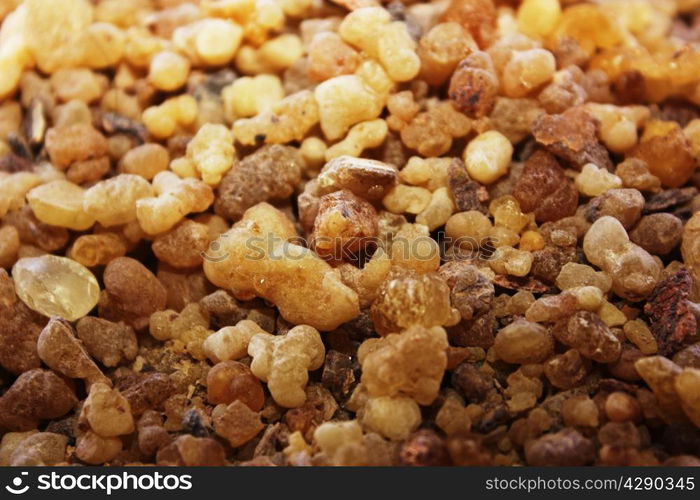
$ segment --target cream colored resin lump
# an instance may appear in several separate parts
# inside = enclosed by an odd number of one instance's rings
[[[269,109],[284,98],[284,90],[280,78],[274,75],[264,74],[252,77],[243,77],[236,79],[233,83],[222,90],[222,97],[227,117],[232,117],[244,118],[254,116]]]
[[[376,432],[389,439],[398,441],[406,439],[418,426],[421,421],[421,412],[419,406],[413,399],[406,397],[394,397],[382,396],[368,399],[364,405],[358,412],[358,419],[364,427]]]
[[[385,8],[371,6],[373,7],[362,7],[351,12],[343,19],[338,29],[338,32],[345,42],[352,44],[361,49],[369,56],[376,59],[379,57],[379,48],[378,48],[381,30],[391,21],[391,15]]]
[[[267,383],[271,394],[276,403],[286,408],[293,408],[301,406],[306,401],[306,393],[305,389],[308,382],[308,371],[316,370],[323,365],[325,354],[325,349],[319,333],[316,329],[307,325],[301,325],[295,327],[285,334],[276,336],[266,333],[257,334],[251,338],[248,348],[248,353],[253,359],[250,368],[253,374],[262,381]]]
[[[267,203],[261,203],[247,210],[241,220],[215,242],[216,254],[204,261],[204,270],[207,278],[216,285],[231,290],[238,299],[247,300],[257,296],[267,299],[276,305],[285,319],[294,324],[307,324],[324,331],[332,330],[360,314],[358,294],[343,283],[339,273],[309,249],[289,242],[293,238],[297,236],[291,221],[281,212]]]
[[[586,103],[586,109],[600,122],[599,131],[600,137],[604,144],[612,151],[616,153],[623,153],[629,150],[637,144],[638,140],[638,129],[643,127],[650,116],[650,111],[647,107],[641,106],[629,106],[621,107],[608,104]]]
[[[191,178],[181,179],[175,174],[169,171],[162,171],[154,177],[152,185],[157,196],[139,199],[136,203],[136,213],[139,223],[144,231],[149,234],[156,234],[164,232],[170,229],[174,226],[188,214],[205,211],[215,199],[212,189],[200,180]]]
[[[106,227],[130,223],[136,220],[136,200],[153,196],[153,188],[142,176],[130,174],[121,174],[97,183],[87,190],[83,198],[83,210],[94,217],[100,224]]]
[[[338,32],[343,40],[363,50],[368,56],[379,61],[393,81],[400,82],[411,80],[420,72],[420,59],[416,52],[417,45],[409,32],[407,24],[402,21],[392,21],[390,12],[381,7],[369,6],[356,9],[345,17],[339,27]]]
[[[196,100],[190,94],[185,94],[171,98],[159,105],[150,107],[144,110],[142,114],[142,120],[149,132],[157,138],[162,139],[169,137],[175,133],[179,127],[185,127],[190,125],[196,120],[197,116],[198,108]]]
[[[321,128],[328,140],[338,139],[344,135],[352,125],[364,121],[375,119],[380,115],[384,105],[384,100],[357,75],[343,75],[325,81],[317,86],[314,93],[319,109]]]
[[[388,128],[385,121],[381,119],[377,119],[354,125],[343,140],[328,148],[325,154],[325,158],[328,162],[334,158],[346,155],[359,158],[364,150],[377,147],[384,143],[388,132]]]
[[[600,168],[590,163],[585,165],[575,179],[575,185],[578,191],[582,194],[592,197],[598,196],[611,189],[616,189],[622,187],[622,180],[617,176],[609,172],[604,168]]]
[[[233,142],[233,134],[226,126],[208,123],[201,127],[195,136],[187,145],[187,157],[193,161],[204,182],[210,185],[217,185],[223,176],[233,165],[236,158]]]
[[[410,214],[420,214],[428,207],[432,200],[432,194],[428,189],[421,187],[398,184],[392,188],[382,200],[384,207],[391,212],[397,214],[409,213]]]
[[[417,75],[420,70],[420,59],[416,53],[416,44],[409,33],[406,23],[399,21],[394,21],[383,27],[380,33],[377,46],[379,59],[391,79],[398,82],[403,82],[411,80]]]
[[[356,420],[349,420],[340,422],[333,421],[323,423],[316,428],[313,435],[313,441],[327,457],[333,465],[339,464],[343,451],[349,447],[363,447],[363,435],[362,428]]]
[[[257,143],[278,144],[303,140],[308,132],[319,120],[319,107],[312,92],[308,90],[303,90],[272,104],[269,108],[250,118],[243,118],[236,120],[233,126],[233,132],[237,141],[244,145],[253,145]]]
[[[151,60],[148,77],[150,83],[159,90],[168,91],[172,91],[176,90],[185,84],[190,70],[190,61],[176,52],[168,51],[164,51],[155,55]]]
[[[484,184],[491,184],[497,180],[508,172],[513,151],[513,147],[509,140],[502,134],[494,129],[483,133],[474,138],[465,149],[463,157],[467,171],[473,179]]]
[[[456,209],[454,202],[448,188],[444,187],[440,187],[432,193],[430,201],[423,211],[418,214],[416,218],[416,223],[427,226],[431,232],[432,231],[444,225]]]
[[[132,433],[135,427],[130,405],[127,399],[118,391],[101,382],[97,382],[92,385],[88,396],[84,403],[79,419],[87,422],[92,430],[101,437],[113,437]]]
[[[46,316],[59,316],[69,321],[74,321],[88,314],[98,304],[100,289],[96,278],[89,270],[77,262],[69,258],[52,255],[45,255],[38,257],[29,257],[18,260],[13,267],[12,272],[17,294],[24,303],[32,309]]]
[[[648,296],[653,290],[661,275],[661,269],[655,260],[646,250],[631,242],[622,224],[612,216],[604,216],[596,220],[584,237],[583,246],[584,253],[589,261],[603,270],[612,278],[612,289],[620,297],[635,301]]]
[[[231,20],[207,18],[178,28],[173,33],[173,41],[175,46],[186,54],[190,60],[202,65],[215,66],[226,64],[232,60],[241,44],[243,33],[243,29]]]
[[[206,356],[215,364],[224,361],[240,359],[247,355],[248,346],[252,337],[260,333],[267,333],[256,322],[249,320],[243,320],[238,322],[235,326],[230,326],[224,327],[207,337],[203,343],[203,349]]]

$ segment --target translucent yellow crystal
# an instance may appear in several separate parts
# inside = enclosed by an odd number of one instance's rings
[[[44,255],[37,257],[23,258],[17,261],[11,270],[17,295],[30,308],[46,316],[59,316],[70,321],[76,320],[88,314],[98,302],[100,289],[96,278],[86,267],[69,258],[52,255]]]

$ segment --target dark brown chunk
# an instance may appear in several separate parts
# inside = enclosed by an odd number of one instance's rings
[[[238,220],[248,208],[265,201],[283,199],[291,196],[301,179],[301,169],[302,161],[296,149],[288,146],[280,145],[268,145],[247,156],[224,176],[217,189],[217,196],[214,206],[216,213],[229,219]]]
[[[448,169],[448,185],[456,205],[458,211],[462,211],[477,210],[485,214],[488,214],[485,204],[489,197],[485,187],[470,178],[463,163],[460,159],[454,158]]]
[[[534,212],[537,222],[555,221],[574,214],[578,204],[578,192],[567,178],[554,156],[542,150],[538,150],[527,160],[521,176],[513,189],[513,195],[518,201],[523,212]]]
[[[659,349],[659,353],[664,355],[669,356],[678,350],[687,338],[695,335],[697,330],[697,320],[690,308],[688,298],[692,289],[692,279],[687,269],[683,269],[658,283],[644,307],[644,311],[649,317],[651,323],[650,328],[656,339]]]
[[[548,434],[527,443],[525,447],[525,454],[528,466],[580,466],[588,464],[595,459],[595,449],[592,441],[586,438],[574,429],[566,428],[556,433]]]
[[[399,456],[400,465],[407,466],[442,466],[449,465],[450,461],[447,451],[444,439],[432,430],[426,429],[422,429],[411,435],[403,444],[400,451]]]
[[[593,163],[599,167],[612,170],[612,165],[607,150],[598,140],[596,134],[597,122],[583,107],[574,107],[562,113],[553,115],[545,114],[540,116],[533,122],[532,131],[535,139],[551,153],[565,161],[578,170],[588,163]]]

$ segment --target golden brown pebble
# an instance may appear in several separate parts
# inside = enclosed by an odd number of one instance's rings
[[[447,362],[446,348],[448,344],[445,331],[439,327],[429,329],[419,326],[414,326],[401,333],[391,334],[379,340],[371,339],[362,344],[358,351],[358,358],[363,370],[362,382],[371,396],[389,396],[404,395],[412,398],[421,404],[430,404],[437,395]]]
[[[59,318],[52,318],[41,333],[37,341],[37,348],[39,356],[46,365],[69,378],[82,378],[89,385],[99,382],[104,382],[108,385],[112,385],[90,357],[68,322]]]

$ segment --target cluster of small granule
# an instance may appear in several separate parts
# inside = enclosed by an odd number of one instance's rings
[[[700,127],[700,0],[520,0],[388,0],[200,0],[23,0],[0,4],[0,465],[222,465],[463,466],[700,465]]]

